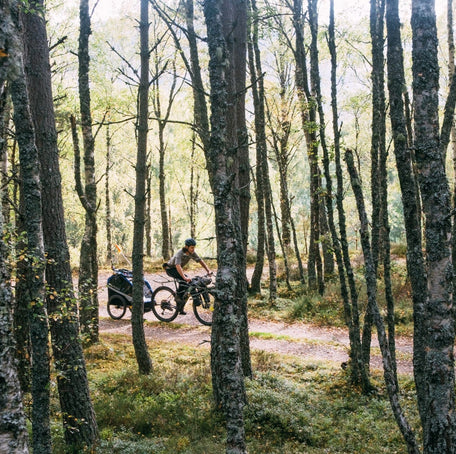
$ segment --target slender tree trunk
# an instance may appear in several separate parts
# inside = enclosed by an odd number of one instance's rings
[[[164,130],[164,126],[160,121],[159,124],[159,187],[159,193],[160,207],[162,230],[162,258],[166,261],[170,258],[169,235],[169,227],[168,222],[166,201],[165,184],[165,155]]]
[[[261,281],[264,267],[265,247],[266,239],[265,220],[263,178],[263,167],[261,163],[262,155],[261,147],[265,144],[260,142],[257,137],[256,144],[256,167],[255,165],[256,179],[255,193],[257,204],[257,244],[255,265],[251,280],[249,291],[253,294],[261,294]],[[258,97],[257,78],[255,64],[255,59],[253,47],[253,38],[251,34],[253,30],[252,23],[250,23],[250,38],[248,44],[248,54],[249,66],[253,97],[255,106],[259,102]],[[259,116],[255,115],[255,124],[261,121]],[[259,131],[261,130],[260,125],[254,127]]]
[[[106,130],[106,157],[105,180],[105,211],[106,239],[107,243],[106,245],[107,261],[111,266],[113,265],[112,248],[112,235],[111,212],[110,185],[111,156],[111,140],[109,124],[108,123]]]
[[[30,13],[24,16],[28,78],[31,107],[36,132],[41,184],[44,245],[47,257],[46,270],[46,283],[48,287],[47,302],[54,360],[57,373],[57,382],[66,440],[67,444],[75,449],[82,449],[95,443],[98,437],[98,430],[90,397],[86,370],[82,347],[78,339],[79,329],[77,317],[77,309],[74,299],[69,253],[66,236],[57,143],[51,84],[51,76],[46,31],[44,18],[39,14]],[[43,7],[42,1],[35,1],[32,10],[42,11]]]
[[[302,0],[293,0],[293,24],[296,36],[296,47],[295,51],[296,71],[296,82],[301,111],[302,125],[305,134],[307,149],[310,171],[310,196],[311,200],[310,209],[310,236],[307,271],[308,275],[308,284],[310,289],[318,289],[321,293],[323,289],[321,259],[319,248],[319,192],[320,172],[318,166],[318,143],[316,133],[316,103],[309,89],[303,32],[302,15]]]
[[[456,447],[455,393],[454,362],[454,310],[452,306],[452,284],[453,272],[451,256],[451,220],[450,211],[451,203],[440,142],[438,107],[439,69],[437,57],[437,36],[434,1],[412,0],[412,58],[414,113],[414,144],[420,190],[425,218],[427,289],[423,313],[423,340],[424,358],[423,377],[426,385],[422,388],[417,385],[417,393],[421,395],[427,410],[424,414],[423,427],[424,452],[431,453],[454,452]]]
[[[4,189],[1,199],[1,207],[3,214],[4,224],[8,223],[10,219],[10,205],[8,191],[9,184],[8,183],[9,179],[8,172],[8,129],[10,118],[10,108],[11,104],[8,98],[8,90],[7,85],[5,82],[0,92],[0,173],[1,171],[0,179],[1,185]]]
[[[369,238],[369,230],[367,217],[364,204],[364,199],[359,177],[353,161],[353,153],[348,149],[345,156],[352,186],[356,201],[361,226],[360,229],[360,234],[365,264],[365,275],[368,299],[368,303],[377,329],[378,337],[382,355],[385,382],[394,416],[404,439],[406,441],[409,453],[419,454],[420,451],[413,432],[406,418],[400,405],[396,376],[385,330],[382,317],[379,310],[377,302],[377,292],[376,271]]]
[[[190,189],[189,193],[190,205],[190,211],[189,215],[190,221],[190,235],[193,239],[197,237],[196,232],[196,220],[198,209],[199,187],[199,173],[195,171],[195,164],[194,166],[195,158],[195,148],[196,150],[195,142],[196,138],[193,132],[192,143],[191,155],[190,178]]]
[[[209,70],[211,89],[211,139],[209,152],[207,156],[211,161],[208,166],[213,170],[213,184],[218,252],[217,295],[212,329],[211,358],[213,388],[216,405],[221,407],[226,417],[227,437],[226,452],[230,454],[246,453],[245,434],[243,416],[245,396],[240,339],[241,335],[242,309],[246,302],[245,258],[240,221],[240,207],[238,191],[238,155],[234,146],[238,137],[230,122],[226,118],[229,114],[228,97],[234,94],[227,92],[229,75],[225,74],[227,58],[233,64],[232,56],[228,54],[222,24],[231,23],[232,17],[228,8],[233,5],[223,4],[223,0],[209,0],[204,3],[204,14],[206,19],[209,53]]]
[[[350,261],[346,236],[345,217],[343,203],[343,189],[342,172],[340,160],[340,136],[337,97],[337,60],[335,39],[334,0],[330,1],[330,21],[328,33],[328,45],[331,56],[331,101],[334,137],[334,155],[336,170],[337,188],[336,201],[339,217],[339,223],[340,241],[337,233],[334,218],[332,196],[332,180],[330,175],[328,147],[323,146],[323,161],[327,188],[326,193],[326,200],[329,222],[337,265],[342,299],[343,299],[345,322],[349,330],[351,369],[351,377],[354,384],[361,384],[364,393],[368,393],[371,389],[367,371],[362,360],[359,318],[358,314],[357,293]],[[319,123],[324,124],[321,118]],[[347,279],[350,284],[347,288]],[[349,296],[349,287],[352,292]]]
[[[152,187],[152,179],[151,164],[150,161],[146,168],[146,200],[145,223],[145,231],[146,251],[146,255],[151,258],[152,254],[152,245],[151,230],[152,226],[151,219],[151,213],[152,193],[151,195]],[[170,231],[169,226],[166,233],[168,238],[168,245],[170,242]]]
[[[279,226],[279,222],[276,210],[274,204],[272,204],[273,213],[274,217],[277,234],[281,249],[283,256],[285,272],[285,278],[287,286],[287,289],[291,291],[292,289],[290,282],[290,271],[288,261],[287,253],[284,242],[282,238],[282,237]]]
[[[140,7],[140,49],[141,61],[140,80],[138,101],[137,135],[138,139],[136,165],[136,182],[134,228],[132,263],[133,267],[133,295],[132,316],[131,320],[132,326],[133,341],[139,372],[143,374],[149,374],[152,370],[152,362],[148,352],[143,325],[144,297],[143,293],[144,279],[143,261],[144,251],[144,216],[146,195],[145,191],[147,152],[148,120],[149,69],[149,14],[148,10],[149,4],[148,0],[141,0]]]
[[[291,216],[290,220],[291,222],[291,226],[293,237],[293,241],[296,259],[297,259],[300,281],[303,286],[306,284],[305,277],[304,269],[300,253],[299,248],[297,237],[296,230],[293,218]]]
[[[94,138],[92,132],[92,124],[90,90],[89,83],[89,37],[91,33],[91,21],[89,11],[89,0],[80,0],[80,27],[78,56],[79,66],[78,75],[81,124],[84,152],[84,178],[85,184],[83,193],[78,196],[86,200],[82,204],[85,210],[85,229],[80,249],[79,290],[80,315],[81,331],[86,337],[85,341],[90,344],[97,342],[99,337],[98,328],[99,323],[98,306],[98,272],[97,249],[97,194],[95,170],[94,145]]]
[[[254,100],[256,141],[259,148],[262,182],[262,187],[264,199],[265,222],[266,226],[267,242],[267,252],[269,268],[269,301],[273,303],[277,298],[276,260],[272,206],[272,194],[269,176],[269,172],[265,123],[266,119],[265,112],[265,103],[264,84],[262,75],[261,56],[258,41],[258,26],[257,21],[253,21],[252,42],[255,70],[253,74],[252,86],[256,84],[256,96]],[[257,14],[257,9],[255,0],[251,0],[253,14]]]
[[[192,84],[194,107],[194,127],[202,143],[206,156],[207,166],[211,165],[207,155],[209,149],[210,135],[209,119],[208,114],[204,86],[202,78],[197,41],[197,36],[194,29],[194,13],[193,0],[185,0],[186,23],[188,32],[187,36],[189,44],[190,59],[189,66]],[[208,167],[209,179],[212,185],[212,169]]]
[[[416,184],[414,176],[412,156],[408,143],[408,131],[404,99],[402,94],[405,83],[402,46],[400,31],[401,26],[398,9],[398,0],[387,0],[387,9],[386,16],[388,44],[387,50],[388,80],[391,125],[394,143],[394,149],[402,197],[407,245],[407,267],[412,289],[414,320],[414,352],[413,357],[415,381],[417,389],[423,389],[426,385],[424,373],[425,362],[424,325],[424,308],[426,296],[426,284],[427,280],[422,249],[420,217],[420,205],[417,197]],[[423,394],[418,393],[418,407],[423,422],[427,411]]]

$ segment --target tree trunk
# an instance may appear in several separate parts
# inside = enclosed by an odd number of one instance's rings
[[[8,89],[5,82],[0,92],[0,174],[1,172],[0,180],[1,186],[7,189],[3,191],[1,199],[1,207],[3,214],[4,224],[8,223],[10,219],[10,205],[8,193],[8,141],[8,129],[10,118],[10,108],[11,104],[8,100]]]
[[[169,119],[172,106],[175,98],[177,77],[175,64],[173,68],[173,79],[168,96],[168,103],[164,115],[162,111],[160,95],[160,76],[165,70],[168,63],[160,64],[160,57],[158,54],[158,47],[154,45],[154,53],[155,75],[152,83],[153,89],[153,94],[152,99],[154,110],[158,125],[158,140],[159,162],[159,193],[160,209],[162,232],[162,257],[165,262],[171,257],[171,251],[169,243],[169,225],[166,201],[165,154],[167,145],[165,142],[164,132]]]
[[[108,123],[106,130],[106,158],[105,181],[105,211],[106,239],[107,243],[106,245],[107,261],[111,266],[113,265],[112,248],[112,234],[111,211],[110,186],[111,155],[111,140],[109,124]]]
[[[437,57],[437,37],[434,2],[422,0],[412,0],[412,30],[413,40],[412,58],[414,113],[414,147],[425,222],[427,287],[426,298],[422,314],[423,320],[422,347],[424,351],[423,377],[424,387],[417,385],[417,393],[423,400],[426,410],[423,414],[423,430],[424,452],[429,453],[455,452],[456,444],[454,357],[453,353],[455,336],[454,329],[454,311],[452,305],[452,289],[451,232],[450,197],[440,145],[438,106],[439,68]]]
[[[210,161],[207,155],[209,149],[210,135],[209,121],[204,87],[202,79],[197,42],[197,36],[194,29],[194,15],[193,0],[186,0],[184,1],[186,15],[187,35],[189,46],[190,60],[188,69],[192,80],[192,84],[194,107],[194,127],[201,141],[206,157],[206,163],[210,167]],[[212,185],[212,169],[208,166],[209,180]]]
[[[225,3],[221,0],[209,0],[204,3],[204,13],[206,21],[209,52],[209,71],[211,90],[211,136],[209,152],[207,156],[210,160],[209,166],[213,171],[213,186],[218,252],[217,295],[211,337],[211,359],[213,390],[216,405],[221,407],[225,415],[227,432],[226,452],[231,454],[246,453],[246,446],[243,413],[245,394],[240,340],[243,311],[246,301],[245,256],[244,252],[240,218],[240,206],[238,188],[238,155],[235,144],[238,136],[232,122],[227,120],[230,110],[228,104],[228,96],[234,96],[226,90],[234,86],[226,84],[230,76],[224,72],[233,64],[233,56],[228,54],[222,22],[226,25],[234,19],[229,8],[232,4]],[[226,65],[226,60],[230,61],[230,65]]]
[[[5,260],[8,255],[7,249],[3,239],[3,213],[0,211],[0,230],[2,234],[0,240],[0,356],[0,383],[2,383],[2,398],[0,404],[0,413],[2,417],[0,424],[0,452],[11,454],[28,454],[28,437],[25,413],[23,407],[21,389],[16,367],[14,353],[16,346],[14,339],[12,316],[12,307],[13,299],[9,283],[10,277]],[[3,24],[8,14],[4,7],[0,5],[0,28],[4,29]],[[0,63],[0,88],[3,88],[4,81],[2,65]],[[2,43],[0,37],[0,48]]]
[[[12,316],[12,307],[13,299],[9,283],[10,277],[5,260],[8,255],[5,243],[3,241],[3,213],[0,211],[0,230],[1,234],[0,243],[0,368],[0,381],[2,385],[2,398],[0,404],[0,413],[2,417],[0,424],[0,452],[15,454],[28,454],[28,437],[25,413],[23,408],[21,390],[16,368],[16,361],[13,353],[15,349]],[[20,56],[20,52],[16,54],[14,47],[19,50],[19,44],[12,39],[17,35],[17,30],[14,32],[9,1],[0,2],[0,30],[11,30],[11,34],[3,33],[0,37],[0,47],[9,53]],[[0,60],[0,97],[6,93],[6,81],[9,76],[9,71],[13,71],[20,61],[13,61],[9,58]],[[0,140],[7,138],[2,133]],[[17,8],[14,3],[13,8]]]
[[[35,125],[36,137],[40,163],[40,177],[42,184],[42,204],[44,245],[47,257],[46,274],[46,281],[48,288],[47,302],[54,359],[57,372],[57,381],[66,442],[77,449],[93,445],[99,436],[90,396],[82,347],[78,339],[79,329],[77,317],[77,310],[74,300],[69,252],[66,237],[57,141],[51,84],[51,76],[45,22],[41,15],[32,13],[24,16],[24,22],[26,26],[26,48],[29,88],[32,114]],[[40,0],[34,3],[34,10],[42,11],[43,4]]]
[[[405,84],[400,27],[400,20],[398,10],[398,0],[387,0],[387,11],[386,16],[388,44],[387,51],[389,102],[390,100],[390,113],[396,163],[401,189],[405,224],[407,247],[407,263],[408,275],[411,281],[414,317],[414,372],[417,389],[421,389],[426,386],[424,371],[424,307],[426,296],[426,275],[422,247],[419,204],[417,199],[416,184],[413,169],[412,155],[407,143],[408,134],[403,95],[403,88]],[[422,394],[418,394],[418,406],[422,422],[427,410]]]
[[[91,103],[89,81],[89,37],[91,33],[91,21],[89,11],[89,0],[80,0],[80,28],[78,57],[79,67],[78,71],[79,95],[84,154],[84,179],[85,183],[83,194],[79,194],[80,199],[84,197],[85,201],[80,200],[85,210],[85,229],[81,245],[80,254],[79,283],[78,282],[81,331],[86,337],[85,341],[89,344],[97,342],[99,337],[98,328],[99,323],[98,306],[98,272],[97,249],[97,195],[94,152],[94,139],[92,131]]]
[[[352,381],[356,384],[361,384],[364,393],[368,393],[372,388],[369,381],[367,371],[362,360],[360,332],[356,289],[351,268],[345,230],[345,218],[343,204],[343,189],[342,172],[340,160],[340,136],[337,97],[337,60],[335,40],[334,15],[334,0],[330,1],[330,20],[328,32],[328,45],[331,56],[331,100],[333,120],[334,146],[337,186],[336,200],[339,216],[339,229],[341,236],[340,241],[335,226],[333,207],[332,182],[329,164],[329,155],[326,143],[322,146],[323,150],[323,160],[326,183],[326,203],[332,240],[338,271],[341,294],[343,302],[345,320],[349,333],[351,362],[350,367]],[[347,285],[347,278],[351,286],[352,294],[351,300]],[[351,284],[347,270],[351,270]],[[348,268],[344,262],[345,256],[348,260]],[[325,123],[320,115],[320,125]],[[341,239],[345,240],[345,246]]]
[[[147,165],[148,107],[149,81],[149,27],[148,0],[141,0],[140,7],[140,48],[141,62],[137,126],[137,135],[138,139],[136,165],[136,181],[133,250],[132,258],[133,272],[133,294],[132,315],[131,319],[133,340],[139,373],[148,375],[152,369],[152,362],[148,352],[143,325],[144,297],[143,293],[144,279],[143,261],[144,249],[145,200],[146,196],[145,188]]]
[[[406,419],[399,402],[399,391],[397,385],[396,374],[391,357],[382,317],[377,304],[377,292],[376,271],[369,238],[369,230],[367,217],[364,204],[364,199],[359,177],[353,161],[353,153],[347,149],[345,157],[352,187],[355,197],[361,226],[360,229],[360,234],[365,265],[365,275],[367,290],[368,302],[377,330],[379,343],[382,355],[385,382],[394,416],[408,447],[408,452],[418,454],[420,453],[414,434]]]
[[[256,145],[256,167],[255,165],[256,177],[255,193],[257,204],[257,244],[255,265],[251,280],[249,291],[253,294],[261,294],[261,283],[264,265],[266,236],[264,201],[263,176],[263,167],[261,163],[262,155],[261,147],[264,143],[260,144],[257,136]],[[258,96],[257,77],[255,65],[255,59],[253,47],[253,36],[251,35],[253,31],[252,23],[250,23],[250,36],[248,44],[248,53],[249,67],[252,89],[252,94],[254,101],[254,106],[259,103]],[[261,131],[260,125],[256,126],[256,122],[260,123],[260,117],[255,115],[255,130]]]
[[[265,101],[264,86],[262,74],[261,59],[260,51],[258,43],[258,26],[257,21],[253,21],[252,42],[254,68],[250,67],[252,83],[252,90],[254,97],[255,125],[256,141],[258,149],[257,164],[261,165],[261,186],[264,198],[264,207],[267,241],[267,252],[269,268],[269,302],[274,303],[277,298],[277,286],[274,231],[272,205],[272,194],[269,176],[265,122]],[[253,14],[257,15],[257,9],[255,0],[251,0],[252,10]],[[257,186],[259,183],[258,178],[259,174],[257,176]]]
[[[321,293],[323,284],[322,279],[321,258],[319,248],[319,197],[320,171],[318,167],[318,143],[316,133],[316,103],[310,92],[308,81],[307,68],[304,42],[302,18],[302,0],[293,0],[293,26],[295,31],[296,37],[295,61],[296,65],[296,83],[301,112],[302,125],[305,135],[310,171],[310,196],[311,200],[310,207],[310,240],[308,258],[308,284],[310,289],[318,289]]]
[[[50,396],[48,384],[50,380],[50,360],[48,340],[48,321],[45,303],[44,264],[44,249],[42,223],[42,205],[38,155],[35,143],[35,135],[30,110],[30,106],[24,71],[21,49],[18,47],[10,52],[18,52],[18,62],[17,73],[11,83],[11,93],[14,109],[14,122],[19,148],[19,154],[22,177],[22,188],[24,199],[24,225],[27,238],[27,254],[30,265],[26,269],[27,295],[28,300],[32,361],[32,398],[33,402],[32,415],[33,451],[37,453],[51,453],[50,414]],[[12,12],[15,24],[15,33],[20,34],[18,11],[16,7]]]

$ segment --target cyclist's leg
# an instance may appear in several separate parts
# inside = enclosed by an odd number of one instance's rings
[[[178,288],[176,290],[176,295],[179,299],[183,301],[185,292],[188,286],[188,285],[182,278],[175,267],[171,267],[166,269],[166,272],[168,275],[176,280],[178,284]]]

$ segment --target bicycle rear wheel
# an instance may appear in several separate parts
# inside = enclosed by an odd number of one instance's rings
[[[175,292],[170,288],[165,286],[161,286],[156,289],[153,294],[152,299],[152,310],[157,319],[161,321],[170,322],[176,318],[178,314],[177,304],[175,300]]]
[[[112,295],[108,302],[107,309],[108,313],[112,319],[118,320],[122,318],[125,314],[127,306],[126,300],[122,296],[118,295]]]
[[[193,298],[193,308],[194,314],[198,321],[204,325],[208,326],[212,326],[212,320],[214,308],[215,296],[210,290],[204,290],[203,294],[199,295],[197,299]]]

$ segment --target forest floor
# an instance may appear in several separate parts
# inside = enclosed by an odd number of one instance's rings
[[[301,322],[295,322],[289,323],[256,319],[249,319],[250,345],[251,349],[267,352],[300,357],[310,363],[331,363],[336,367],[342,367],[348,360],[349,339],[347,330],[339,328],[324,326],[318,326]],[[186,308],[187,315],[181,315],[169,324],[157,321],[152,312],[145,313],[145,339],[182,344],[202,348],[209,349],[210,343],[210,327],[201,326],[193,314],[189,303]],[[106,281],[111,273],[103,270],[99,275],[100,332],[123,334],[131,337],[130,315],[128,311],[123,320],[112,320],[106,311],[107,295]],[[396,340],[398,370],[399,374],[412,374],[412,339],[407,337],[401,337]],[[376,369],[382,369],[381,353],[376,339],[372,342],[371,359],[371,368]],[[145,276],[154,289],[158,284],[170,280],[163,273],[147,275]]]

